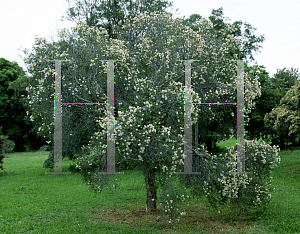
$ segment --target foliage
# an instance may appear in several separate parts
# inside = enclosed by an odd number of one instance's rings
[[[105,31],[101,31],[91,28],[87,29],[86,25],[82,24],[72,31],[64,30],[60,31],[60,40],[56,43],[49,43],[44,39],[40,39],[36,38],[36,45],[32,53],[24,51],[26,55],[25,62],[30,65],[28,70],[33,76],[27,78],[26,82],[29,86],[25,88],[29,94],[27,102],[32,108],[30,119],[38,124],[36,130],[39,135],[44,137],[48,140],[48,144],[53,147],[53,134],[54,130],[53,113],[53,79],[55,72],[53,63],[46,61],[49,59],[71,59],[68,64],[62,63],[62,78],[63,102],[97,102],[104,103],[106,90],[106,87],[98,84],[102,83],[106,84],[106,74],[98,72],[106,69],[105,64],[98,59],[109,59],[119,57],[118,53],[122,53],[120,42],[110,41]],[[100,130],[95,124],[95,119],[104,114],[103,106],[89,106],[64,106],[63,113],[63,158],[67,157],[73,160],[75,154],[80,152],[82,146],[87,144],[90,137],[95,131]],[[118,90],[115,94],[121,96],[122,90]]]
[[[23,137],[24,129],[23,131],[24,125],[24,121],[23,119],[25,110],[23,106],[17,101],[17,97],[13,91],[13,90],[9,89],[9,84],[24,74],[24,72],[21,67],[20,68],[16,62],[10,62],[4,58],[0,58],[0,94],[1,92],[0,99],[0,123],[3,127],[3,134],[7,136],[12,140],[18,143],[16,149],[17,151],[23,150],[23,144],[25,143]]]
[[[278,89],[280,94],[277,96],[276,101],[278,107],[280,105],[280,101],[285,95],[289,89],[293,86],[294,86],[296,81],[299,80],[300,75],[299,70],[298,68],[284,68],[282,69],[277,69],[277,71],[272,79],[273,83],[277,89]]]
[[[49,145],[45,145],[41,147],[40,147],[39,151],[49,151],[50,150],[50,146]]]
[[[283,136],[281,132],[276,131],[270,123],[269,121],[268,125],[264,120],[265,115],[270,112],[274,109],[280,105],[280,101],[290,87],[295,84],[295,80],[297,80],[299,76],[296,69],[286,69],[278,70],[274,77],[275,78],[270,78],[264,67],[255,65],[254,66],[246,67],[246,71],[249,76],[258,76],[261,84],[261,96],[255,98],[255,109],[251,112],[249,125],[245,127],[247,134],[248,139],[262,139],[270,144],[275,145],[280,145],[282,148],[288,142],[293,142],[295,139],[288,138]]]
[[[94,1],[86,0],[72,0],[74,1],[67,0],[69,6],[66,19],[73,22],[77,23],[84,21],[89,27],[94,26],[100,28],[105,28],[110,38],[119,39],[120,33],[120,29],[125,25],[130,22],[139,14],[146,12],[165,12],[168,7],[172,6],[172,2],[165,0],[98,0]]]
[[[0,114],[0,123],[3,127],[3,134],[16,143],[15,147],[15,151],[23,151],[27,149],[36,149],[43,142],[41,138],[37,138],[36,134],[31,131],[33,126],[25,117],[27,112],[30,108],[22,101],[26,93],[24,88],[14,86],[17,80],[21,80],[25,77],[25,73],[21,67],[15,62],[11,62],[3,58],[0,58]]]
[[[238,54],[240,59],[245,57],[252,58],[253,51],[257,51],[262,47],[258,44],[264,41],[264,36],[257,36],[253,35],[255,30],[250,24],[244,23],[244,33],[242,30],[243,23],[239,21],[235,22],[231,25],[225,21],[226,19],[223,15],[223,8],[212,11],[209,21],[205,21],[200,15],[195,14],[186,19],[180,19],[184,25],[198,32],[201,26],[202,34],[205,45],[203,48],[204,52],[201,56],[201,62],[197,62],[197,66],[201,63],[207,70],[201,70],[200,74],[207,81],[207,85],[198,83],[192,86],[202,89],[215,87],[218,84],[212,82],[211,77],[225,77],[221,72],[215,72],[219,69],[227,72],[226,65],[227,61],[220,59],[214,63],[212,57],[216,52],[220,57],[224,58],[223,49],[227,58],[233,58],[234,53]],[[110,31],[111,27],[107,27],[99,22],[109,21],[114,18],[112,21],[118,34],[117,38],[125,41],[130,44],[130,50],[135,49],[135,40],[133,39],[136,32],[132,27],[125,27],[126,29],[121,32],[123,26],[132,24],[133,17],[144,11],[151,12],[155,9],[155,11],[159,12],[163,11],[166,6],[162,2],[157,4],[140,1],[140,7],[134,6],[135,2],[130,1],[128,6],[123,4],[127,1],[113,1],[112,5],[98,2],[77,1],[74,8],[69,8],[68,16],[70,20],[77,22],[81,19],[85,21],[89,26],[101,25],[108,30],[108,34],[110,38],[115,38]],[[201,106],[202,112],[201,118],[199,118],[199,135],[201,136],[198,143],[205,143],[209,151],[215,146],[218,141],[226,138],[231,134],[230,130],[235,128],[235,121],[231,114],[235,111],[233,106],[219,107],[214,107],[209,112],[205,106]],[[122,168],[134,168],[134,165],[129,165],[127,161],[122,161]],[[219,118],[210,119],[205,119],[205,116],[210,116],[212,111]],[[127,11],[111,10],[116,8],[121,9],[129,9],[127,16]],[[96,19],[94,24],[90,19]],[[112,11],[115,16],[110,17]],[[201,24],[197,20],[204,20]],[[124,31],[128,34],[124,38]],[[125,18],[128,20],[124,25]],[[214,98],[213,102],[219,101]],[[225,42],[230,39],[230,43]],[[235,30],[231,30],[234,26]],[[222,126],[221,130],[218,126]],[[111,23],[106,24],[111,26]]]
[[[3,162],[4,164],[3,160],[5,157],[4,142],[4,138],[0,137],[0,169],[3,170]],[[2,134],[2,127],[0,127],[0,134]]]
[[[48,158],[44,161],[43,168],[48,168],[53,169],[54,167],[54,149],[50,150],[50,152]]]
[[[236,45],[229,49],[226,53],[230,59],[236,56],[239,59],[246,59],[246,63],[248,62],[247,60],[254,60],[253,53],[258,52],[260,48],[262,48],[261,44],[265,39],[264,35],[257,36],[254,34],[256,29],[248,23],[240,21],[236,21],[231,24],[229,23],[230,19],[228,17],[224,17],[223,8],[216,9],[218,10],[213,9],[210,16],[208,18],[213,27],[207,28],[207,31],[213,31],[217,41],[221,41],[225,39],[224,35],[230,35],[231,39],[235,40]],[[182,19],[184,24],[189,27],[195,31],[199,30],[199,25],[197,22],[205,19],[199,14],[191,14],[186,20],[184,16]],[[233,31],[228,29],[232,27],[236,29]]]
[[[265,119],[266,122],[271,124],[278,134],[283,138],[285,142],[289,141],[299,143],[300,137],[300,130],[299,126],[300,124],[299,119],[300,121],[300,116],[299,109],[300,111],[299,99],[300,81],[296,81],[295,85],[290,88],[280,102],[280,106],[273,109],[270,113],[266,114]]]
[[[146,14],[138,16],[132,25],[127,25],[133,30],[131,40],[135,41],[135,47],[130,47],[130,42],[126,43],[129,53],[129,57],[134,63],[130,62],[127,81],[128,85],[125,89],[125,93],[130,93],[136,100],[132,103],[120,103],[118,114],[115,125],[116,137],[116,149],[118,156],[118,160],[125,159],[135,162],[144,173],[147,191],[147,210],[154,210],[156,206],[156,191],[159,186],[164,186],[168,177],[172,177],[175,171],[181,168],[183,161],[183,128],[182,97],[184,93],[182,75],[182,71],[175,66],[175,61],[179,59],[198,58],[202,48],[198,46],[204,42],[199,38],[201,34],[190,30],[183,30],[180,21],[173,20],[166,14]],[[94,135],[87,148],[92,152],[90,156],[101,154],[105,154],[106,143],[105,130]],[[234,78],[236,60],[229,63],[220,50],[219,54],[213,53],[216,61],[221,60],[228,73],[231,72],[231,78]],[[195,81],[202,77],[201,70],[209,69],[201,64],[199,69],[193,69],[195,76]],[[255,83],[247,82],[250,91],[259,90]],[[201,100],[196,92],[192,91],[193,102],[200,102]],[[104,129],[108,119],[99,120],[99,124]],[[199,111],[193,106],[193,120],[194,122]],[[248,101],[254,97],[249,91],[245,96]],[[176,198],[172,207],[176,207]],[[216,94],[223,94],[218,89]],[[206,99],[207,94],[201,93]],[[230,96],[228,91],[224,96]],[[183,47],[187,43],[190,47]],[[225,72],[220,72],[224,76]],[[127,28],[123,27],[125,32]],[[172,216],[173,211],[169,214]],[[227,46],[226,42],[223,46]]]
[[[223,8],[216,9],[218,10],[213,10],[208,20],[197,14],[192,15],[186,19],[184,18],[180,19],[183,24],[195,31],[200,31],[205,45],[203,48],[204,51],[201,56],[201,60],[197,65],[200,63],[207,69],[199,71],[201,75],[207,83],[197,83],[195,78],[191,81],[196,92],[201,93],[209,91],[215,92],[216,89],[231,93],[232,87],[226,84],[222,87],[215,78],[218,78],[224,82],[232,78],[232,72],[228,71],[228,60],[234,59],[253,59],[253,52],[258,51],[261,47],[260,43],[264,42],[264,36],[258,36],[254,35],[255,29],[249,24],[237,21],[232,24],[228,23],[229,19],[223,16]],[[216,106],[208,107],[201,104],[201,113],[197,122],[199,136],[198,140],[199,144],[204,143],[209,151],[216,147],[216,142],[227,139],[232,134],[231,130],[235,128],[236,124],[235,115],[236,106]],[[211,96],[206,102],[228,102],[236,102],[236,99],[229,95],[220,95],[220,91]],[[245,96],[253,94],[247,83],[247,78],[253,86],[258,86],[257,79],[259,77],[250,75],[245,78],[245,93],[250,92]],[[247,114],[252,112],[249,110],[254,103],[248,99],[245,101]],[[246,116],[245,120],[246,126],[250,119]],[[213,113],[214,118],[211,118],[211,113]],[[242,26],[246,29],[242,32]],[[260,95],[260,92],[254,95]],[[247,67],[247,60],[245,62]],[[193,74],[195,69],[193,67]]]
[[[250,207],[260,207],[269,203],[271,199],[271,193],[272,189],[271,184],[271,178],[272,169],[280,163],[280,158],[278,155],[278,146],[271,146],[263,142],[245,140],[245,168],[246,172],[254,172],[254,174],[229,174],[236,171],[236,152],[233,147],[227,147],[227,153],[224,155],[210,155],[206,150],[202,149],[201,152],[193,151],[202,159],[196,166],[198,169],[202,167],[203,174],[199,175],[188,175],[182,176],[181,180],[187,187],[192,188],[192,194],[195,196],[201,196],[205,195],[212,206],[216,208],[223,205],[230,205],[232,207],[237,205],[246,209]]]
[[[160,204],[164,206],[161,212],[162,215],[168,214],[170,220],[168,221],[171,222],[174,220],[179,221],[181,216],[182,216],[186,214],[185,209],[181,209],[181,205],[184,205],[184,202],[188,202],[190,201],[188,193],[181,183],[178,183],[178,178],[177,176],[173,176],[170,178],[168,178],[165,184],[162,188],[162,193],[159,199]],[[186,204],[189,206],[189,203]]]
[[[97,173],[101,172],[105,172],[105,157],[102,155],[93,155],[91,156],[81,155],[81,157],[78,157],[78,161],[76,165],[76,168],[80,169],[81,174],[84,182],[90,187],[91,191],[101,193],[102,190],[110,184],[109,181],[111,177],[111,175],[110,174],[106,174],[100,175]]]
[[[7,136],[1,135],[0,136],[0,137],[3,142],[3,149],[5,152],[6,153],[10,153],[14,151],[15,145],[14,141],[9,140]]]
[[[249,77],[259,77],[259,81],[261,85],[261,96],[255,98],[254,103],[255,101],[255,107],[252,111],[249,116],[250,117],[249,124],[245,126],[246,136],[248,140],[252,139],[256,140],[262,138],[271,145],[278,145],[280,142],[279,137],[275,131],[270,124],[266,124],[264,120],[264,116],[268,113],[272,111],[273,108],[277,107],[276,99],[281,94],[277,88],[270,77],[264,66],[252,65],[254,66],[246,66],[245,70]]]

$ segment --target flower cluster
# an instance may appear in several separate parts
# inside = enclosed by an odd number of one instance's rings
[[[237,174],[237,156],[235,151],[234,153],[234,148],[227,148],[228,152],[222,158],[227,159],[226,170],[220,178],[218,177],[209,182],[204,182],[205,186],[203,188],[207,197],[209,197],[211,202],[216,202],[215,198],[212,199],[216,192],[221,195],[224,203],[228,202],[241,204],[256,207],[264,205],[271,201],[271,191],[273,191],[271,184],[271,175],[272,169],[280,163],[280,158],[278,154],[278,146],[271,146],[263,142],[245,140],[245,168],[246,172],[252,172],[255,174]]]

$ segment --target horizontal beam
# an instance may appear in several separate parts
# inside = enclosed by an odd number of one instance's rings
[[[62,103],[62,105],[107,105],[104,103],[99,103],[101,102],[97,103]]]
[[[237,103],[194,103],[192,104],[201,105],[237,105]]]

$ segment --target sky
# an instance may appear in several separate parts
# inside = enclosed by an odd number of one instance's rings
[[[255,35],[265,35],[265,40],[262,44],[263,47],[260,52],[254,55],[255,62],[259,65],[264,65],[271,76],[279,69],[294,67],[295,68],[300,68],[300,45],[299,41],[300,35],[300,27],[298,26],[300,21],[300,0],[191,0],[173,0],[173,7],[167,10],[174,13],[178,7],[176,17],[189,16],[192,14],[199,14],[207,19],[211,13],[212,9],[216,9],[223,7],[224,16],[230,18],[232,22],[240,20],[249,23],[256,29]],[[34,43],[35,34],[39,37],[46,38],[49,42],[56,33],[58,29],[74,27],[74,23],[67,21],[61,21],[62,16],[66,16],[68,5],[67,0],[0,0],[0,56],[10,61],[16,61],[26,72],[27,69],[21,57],[24,57],[23,51],[25,48],[31,50]]]

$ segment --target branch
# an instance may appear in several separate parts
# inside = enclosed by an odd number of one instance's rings
[[[205,154],[201,153],[197,150],[189,147],[190,146],[187,146],[188,148],[193,150],[193,152],[199,156],[208,160],[210,160],[216,162],[220,161],[225,162],[227,163],[228,161],[223,159],[219,159],[218,157],[218,160],[214,159],[213,159],[209,157],[210,155]]]

